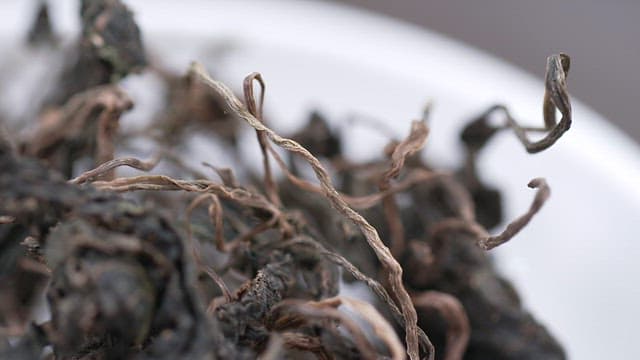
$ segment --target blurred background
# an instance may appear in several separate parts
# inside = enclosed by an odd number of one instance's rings
[[[363,8],[391,16],[436,31],[502,58],[540,78],[544,75],[545,58],[550,54],[562,51],[572,56],[571,74],[568,81],[570,93],[603,115],[619,128],[640,143],[640,122],[638,118],[640,75],[640,42],[637,38],[640,34],[640,1],[630,0],[601,1],[597,0],[539,0],[535,1],[517,0],[488,0],[478,1],[456,0],[329,0]]]

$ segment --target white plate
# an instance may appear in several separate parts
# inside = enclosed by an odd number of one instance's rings
[[[517,117],[532,124],[541,124],[542,82],[493,57],[422,29],[358,10],[327,3],[300,1],[179,1],[140,0],[130,1],[150,45],[172,68],[185,69],[192,58],[219,65],[213,72],[238,89],[245,74],[260,70],[268,82],[267,110],[276,129],[286,129],[300,121],[311,108],[318,108],[337,121],[353,113],[371,115],[388,123],[399,134],[404,134],[427,100],[435,101],[431,121],[432,132],[424,155],[443,166],[451,166],[461,160],[456,135],[466,119],[496,102],[506,103]],[[515,281],[528,307],[562,340],[572,359],[640,358],[640,349],[635,342],[640,299],[637,277],[640,272],[640,244],[635,226],[640,225],[640,149],[624,135],[609,125],[603,118],[573,98],[574,122],[572,129],[550,150],[537,155],[527,155],[512,134],[502,134],[483,152],[481,167],[485,180],[504,189],[507,218],[520,214],[528,205],[534,193],[525,186],[530,178],[546,176],[554,194],[542,211],[515,240],[494,251],[505,274]],[[0,31],[20,37],[31,8],[23,2],[0,2]],[[71,1],[61,1],[54,18],[67,33],[77,27]],[[384,144],[383,138],[368,137],[349,149],[363,158]],[[153,101],[136,91],[135,81],[129,86],[139,102]],[[545,59],[540,59],[539,78],[544,72]],[[220,56],[221,44],[232,47]]]

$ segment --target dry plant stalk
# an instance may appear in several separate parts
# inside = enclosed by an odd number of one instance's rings
[[[245,102],[248,110],[255,118],[264,123],[263,114],[263,106],[265,94],[265,83],[260,73],[255,72],[248,75],[244,80],[243,86],[244,92]],[[262,131],[256,130],[258,140],[263,157],[264,179],[265,190],[271,202],[278,206],[282,205],[279,198],[277,186],[273,178],[270,167],[269,154],[266,148],[269,146],[266,134]],[[253,91],[253,86],[254,81],[258,82],[261,88],[259,104],[256,103]]]
[[[111,160],[103,163],[95,168],[85,172],[73,179],[69,180],[69,183],[74,184],[82,184],[86,182],[89,182],[102,176],[120,166],[126,166],[143,171],[150,171],[157,165],[160,160],[160,156],[157,156],[148,161],[144,161],[134,158],[120,158]]]
[[[431,232],[431,236],[438,236],[439,233],[454,230],[463,230],[474,236],[479,247],[484,250],[490,250],[509,241],[525,227],[531,220],[535,214],[539,211],[551,194],[550,188],[547,184],[545,179],[541,178],[531,179],[527,186],[538,190],[527,212],[519,217],[510,222],[504,230],[500,234],[492,236],[488,234],[485,228],[479,224],[472,218],[451,218],[440,221]]]
[[[391,188],[391,180],[398,177],[407,157],[411,156],[423,148],[427,138],[429,130],[426,124],[426,119],[412,122],[410,133],[406,139],[394,146],[391,156],[391,163],[390,167],[383,175],[378,186],[383,193]],[[390,231],[392,254],[396,257],[400,256],[404,246],[404,231],[398,208],[393,195],[388,195],[383,198],[383,206]]]
[[[485,113],[481,115],[477,121],[484,123],[484,126],[495,130],[506,129],[512,129],[518,139],[529,153],[538,153],[552,146],[564,133],[570,129],[572,121],[572,113],[567,86],[566,80],[570,67],[570,57],[565,54],[562,53],[550,56],[547,60],[545,80],[545,91],[543,101],[543,112],[544,128],[539,128],[523,127],[514,119],[508,109],[503,105],[495,105],[489,108]],[[505,124],[499,127],[493,127],[488,123],[488,119],[491,114],[498,111],[504,113],[505,117]],[[546,133],[542,139],[535,141],[530,140],[528,134],[531,132],[542,132]],[[562,115],[561,120],[557,123],[556,114],[556,108]]]
[[[186,227],[187,231],[187,238],[192,250],[192,254],[196,263],[220,288],[227,302],[231,301],[232,297],[231,293],[223,280],[212,267],[204,263],[203,259],[200,255],[201,251],[197,242],[193,239],[190,219],[192,210],[205,200],[214,198],[213,202],[219,203],[217,196],[212,194],[202,194],[194,199],[189,205],[186,210],[186,215],[187,223]],[[221,225],[222,219],[219,215],[214,220],[217,225]],[[217,240],[217,245],[222,247],[224,249],[223,245],[220,245],[220,240],[223,244],[224,238]],[[223,229],[216,227],[216,229]]]
[[[444,358],[446,360],[455,360],[462,359],[468,343],[470,335],[470,329],[469,320],[461,303],[454,297],[448,294],[436,291],[426,291],[413,298],[414,305],[418,308],[431,308],[437,310],[445,319],[447,323],[447,340]]]
[[[549,197],[551,192],[544,178],[537,178],[532,180],[528,183],[528,187],[533,188],[538,190],[530,207],[526,213],[509,223],[506,229],[501,233],[495,236],[484,237],[479,239],[478,244],[483,250],[490,250],[508,241],[512,238],[527,225],[534,215],[538,212]]]

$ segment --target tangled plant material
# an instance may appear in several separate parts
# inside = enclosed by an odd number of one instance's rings
[[[395,359],[565,359],[561,346],[522,306],[512,286],[498,274],[484,252],[509,241],[528,225],[550,196],[549,186],[539,177],[528,184],[537,191],[530,208],[495,237],[486,230],[502,222],[499,192],[483,183],[476,161],[485,145],[499,130],[512,129],[527,151],[534,154],[552,146],[571,126],[571,108],[566,86],[569,58],[563,54],[548,57],[543,104],[544,128],[521,127],[503,105],[492,106],[463,129],[461,137],[468,158],[458,171],[433,170],[419,156],[430,134],[426,109],[421,119],[412,122],[406,138],[391,142],[381,153],[381,159],[364,164],[352,163],[342,151],[344,139],[316,112],[304,129],[286,138],[270,129],[264,109],[266,82],[258,72],[248,75],[242,84],[244,103],[225,85],[213,79],[201,65],[193,63],[186,76],[174,75],[155,63],[150,66],[169,87],[164,111],[152,122],[153,133],[122,132],[118,126],[122,114],[134,104],[116,82],[147,64],[147,57],[131,12],[119,0],[86,0],[81,5],[82,36],[61,77],[58,92],[44,103],[33,131],[22,137],[11,136],[15,130],[0,124],[0,358],[43,358],[49,345],[55,358],[198,359],[307,358],[310,354],[320,359],[390,358]],[[237,161],[233,170],[205,163],[206,171],[187,165],[180,148],[193,132],[204,130],[223,144]],[[241,121],[255,130],[263,161],[263,174],[256,174],[242,160],[238,133]],[[30,46],[58,46],[44,6],[29,35]],[[145,162],[134,156],[115,158],[116,149],[126,149],[138,137],[153,142],[155,155]],[[355,281],[364,283],[376,298],[366,301],[343,293],[343,286]],[[51,320],[35,323],[32,314],[46,294]],[[152,173],[128,177],[116,176],[121,166]],[[496,111],[505,115],[505,123],[494,127],[489,119]],[[316,180],[305,179],[299,167],[310,166]],[[279,180],[270,168],[272,159],[285,177]],[[541,140],[530,141],[530,132],[546,132]],[[557,123],[556,109],[563,115]]]
[[[417,316],[411,303],[410,298],[402,283],[402,269],[398,262],[394,259],[389,250],[381,240],[376,229],[372,226],[358,213],[349,206],[335,189],[327,172],[318,160],[302,146],[293,140],[284,138],[275,133],[252,115],[233,94],[231,90],[223,84],[210,78],[202,66],[195,64],[189,70],[206,83],[217,93],[221,94],[230,110],[258,131],[262,131],[276,144],[287,150],[300,155],[310,164],[324,191],[324,195],[329,199],[334,207],[357,226],[362,232],[387,272],[391,287],[399,301],[398,305],[405,317],[407,349],[410,359],[419,359]]]

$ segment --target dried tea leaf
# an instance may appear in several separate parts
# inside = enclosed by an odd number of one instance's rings
[[[337,210],[354,223],[362,232],[387,272],[389,282],[398,299],[400,308],[406,319],[406,340],[409,357],[413,360],[419,359],[419,331],[417,325],[417,316],[407,292],[402,283],[402,269],[398,262],[394,259],[389,250],[383,243],[374,227],[348,205],[335,189],[327,172],[317,158],[293,140],[284,138],[275,133],[252,115],[225,85],[210,78],[203,68],[195,63],[191,68],[190,72],[197,76],[199,80],[210,86],[213,91],[222,95],[230,111],[234,112],[238,117],[244,120],[256,130],[264,131],[271,141],[285,149],[301,156],[310,164],[322,186],[326,196]],[[434,354],[428,354],[430,358]]]

